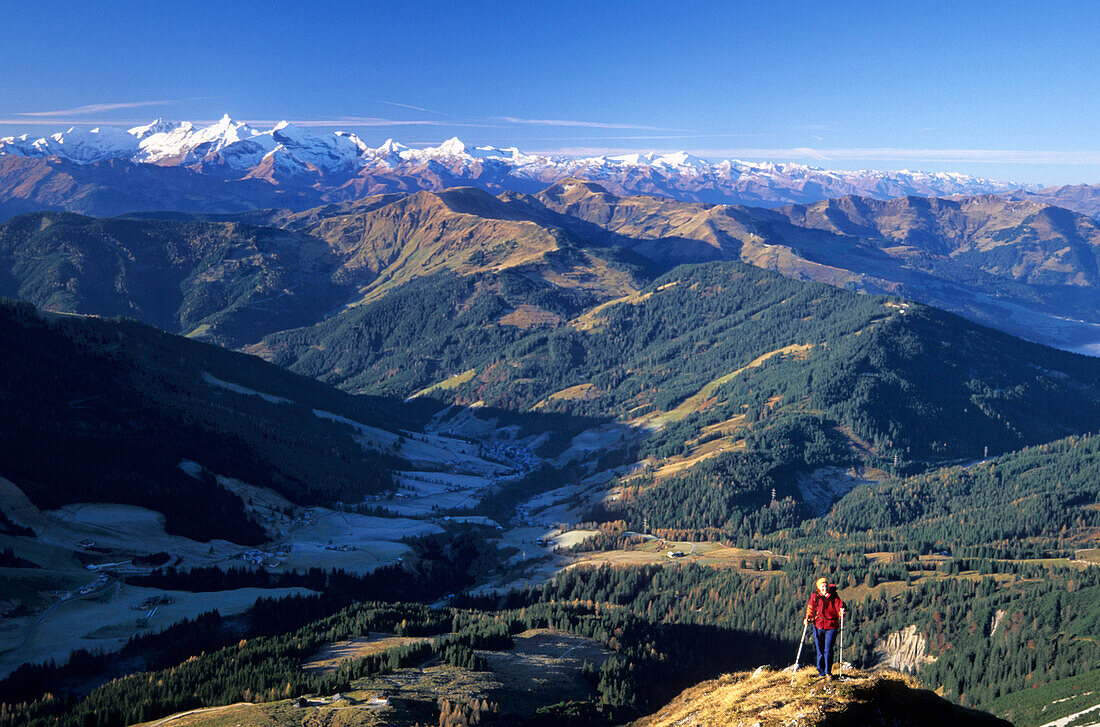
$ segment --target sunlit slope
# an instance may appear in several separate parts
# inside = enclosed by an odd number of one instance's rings
[[[908,197],[884,201],[861,197],[847,197],[771,210],[737,206],[693,204],[656,197],[615,195],[595,183],[567,180],[533,196],[515,195],[516,204],[576,233],[595,238],[602,232],[605,243],[627,247],[654,260],[673,263],[711,259],[736,259],[788,275],[871,292],[891,292],[954,311],[976,321],[1036,340],[1070,346],[1100,341],[1100,313],[1096,306],[1100,229],[1090,217],[1032,199],[1014,200],[996,195],[945,199]],[[1079,318],[1090,325],[1063,319]]]
[[[234,346],[254,343],[269,333],[318,323],[350,305],[380,299],[396,286],[436,274],[492,275],[509,269],[551,287],[581,291],[603,300],[636,290],[630,254],[608,249],[596,254],[566,231],[530,218],[481,190],[467,188],[407,195],[389,195],[297,213],[271,211],[242,214],[95,219],[57,211],[24,215],[0,224],[0,293],[52,310],[99,315],[126,315],[167,330]]]

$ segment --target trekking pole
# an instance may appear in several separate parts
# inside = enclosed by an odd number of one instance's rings
[[[791,686],[793,686],[799,665],[800,657],[808,628],[808,623],[804,623],[804,627],[796,654],[796,659],[792,669],[792,675]]]
[[[839,669],[838,680],[842,679],[843,675],[843,668],[844,662],[843,658],[844,644],[844,614],[841,610],[840,619],[840,652]]]

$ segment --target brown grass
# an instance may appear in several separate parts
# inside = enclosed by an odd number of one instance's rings
[[[334,670],[346,659],[360,658],[379,653],[394,647],[426,641],[430,641],[434,639],[423,637],[407,637],[380,634],[371,636],[337,642],[327,645],[311,656],[302,666],[303,670],[327,672]]]
[[[592,690],[578,674],[585,660],[598,666],[612,654],[594,641],[549,629],[537,629],[515,635],[515,646],[506,652],[479,651],[489,664],[490,671],[474,672],[444,664],[405,668],[356,681],[345,695],[349,701],[329,703],[325,695],[310,695],[311,707],[298,708],[292,699],[254,705],[245,703],[192,711],[147,723],[143,727],[164,723],[162,727],[285,727],[302,725],[402,727],[416,723],[433,725],[439,716],[436,700],[442,698],[460,702],[479,698],[499,703],[501,711],[533,716],[537,707],[554,702],[587,699]],[[338,659],[369,654],[418,639],[380,635],[331,645],[321,655]],[[390,696],[390,707],[371,708],[368,700],[384,692]],[[322,660],[315,659],[305,666],[313,668]]]
[[[590,693],[590,688],[580,677],[580,669],[585,660],[599,667],[612,654],[592,640],[567,634],[550,629],[532,629],[517,635],[513,649],[500,652],[478,651],[485,658],[499,685],[490,691],[489,699],[500,703],[508,711],[530,715],[540,706],[564,701],[585,699]]]
[[[900,554],[892,552],[874,552],[870,553],[866,553],[865,556],[871,563],[883,563],[887,564],[891,563],[898,562],[900,558]]]
[[[525,330],[545,326],[557,326],[562,320],[557,314],[534,305],[523,304],[498,320],[501,325],[512,326]]]
[[[1078,550],[1075,554],[1075,559],[1095,564],[1100,564],[1100,548],[1092,548],[1090,549]]]
[[[730,419],[703,427],[701,431],[704,436],[715,432],[719,432],[724,436],[736,434],[745,426],[745,414],[740,414]]]
[[[584,383],[561,390],[552,394],[535,404],[532,408],[537,409],[546,406],[549,402],[559,400],[581,400],[592,398],[596,393],[594,385],[590,383]]]
[[[653,294],[652,292],[643,294],[634,292],[613,300],[598,305],[583,314],[570,323],[573,327],[582,331],[591,331],[602,325],[602,321],[598,318],[598,314],[611,306],[623,304],[632,304],[636,305],[649,299]]]
[[[861,601],[871,596],[882,594],[889,596],[895,596],[904,593],[907,589],[919,587],[922,583],[932,580],[971,580],[990,579],[999,583],[1011,582],[1015,576],[1005,573],[989,574],[983,575],[975,571],[964,571],[958,574],[949,575],[934,571],[912,571],[912,586],[907,586],[904,581],[889,581],[881,582],[872,587],[861,584],[855,586],[842,588],[840,592],[843,599],[853,601]]]
[[[679,421],[694,412],[703,410],[713,402],[713,394],[721,385],[731,381],[742,373],[750,369],[758,367],[775,356],[792,357],[802,361],[813,347],[813,344],[793,344],[761,355],[749,363],[704,385],[700,391],[688,398],[671,411],[659,415],[655,418],[660,422]],[[780,397],[774,399],[778,401]]]
[[[719,543],[696,543],[682,542],[652,540],[628,549],[613,550],[582,555],[582,559],[567,566],[610,564],[616,566],[661,565],[672,565],[691,563],[725,569],[739,568],[743,559],[748,565],[746,572],[767,575],[768,571],[754,571],[754,565],[758,562],[766,564],[769,559],[778,564],[786,560],[785,556],[765,554],[760,551],[728,547]],[[686,554],[682,557],[673,559],[666,556],[669,551],[679,551]]]
[[[699,449],[690,453],[685,457],[677,457],[671,458],[653,473],[655,482],[659,482],[693,467],[706,460],[726,452],[746,450],[746,446],[742,440],[735,441],[728,436],[713,442],[709,442]]]
[[[473,379],[476,372],[475,368],[453,376],[443,381],[431,385],[411,395],[410,398],[414,398],[426,395],[436,390],[448,390],[456,388]]]
[[[867,727],[894,725],[898,727],[937,724],[1008,724],[989,715],[966,710],[937,697],[931,692],[921,689],[914,679],[895,672],[875,674],[845,669],[845,680],[828,683],[818,678],[813,668],[799,670],[792,686],[792,674],[762,667],[756,671],[723,676],[688,689],[655,714],[632,723],[632,727],[753,727],[861,725]]]

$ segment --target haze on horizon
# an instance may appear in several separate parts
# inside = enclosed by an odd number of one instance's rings
[[[0,134],[48,135],[75,125],[138,125],[158,117],[211,123],[224,113],[262,128],[283,119],[319,129],[347,129],[375,146],[392,137],[410,146],[434,144],[455,135],[472,145],[516,146],[527,152],[579,155],[684,150],[704,158],[796,162],[837,169],[916,169],[958,172],[1026,184],[1100,183],[1100,146],[1095,135],[1100,69],[1095,62],[1100,6],[1071,2],[1042,6],[1012,3],[830,4],[796,2],[731,6],[695,2],[655,8],[622,2],[544,4],[521,9],[508,3],[470,2],[450,7],[390,2],[274,7],[260,3],[127,4],[64,3],[49,16],[29,5],[6,9],[0,60],[8,71],[0,82]]]

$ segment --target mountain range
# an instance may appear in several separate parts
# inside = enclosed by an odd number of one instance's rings
[[[631,294],[674,265],[734,259],[800,279],[829,283],[855,291],[899,295],[959,313],[969,319],[1039,342],[1089,353],[1100,343],[1100,312],[1095,304],[1100,277],[1100,230],[1093,218],[1042,202],[986,195],[948,199],[907,197],[891,200],[850,197],[773,209],[693,203],[646,195],[620,196],[593,182],[568,178],[535,194],[505,192],[495,196],[474,187],[378,195],[303,211],[261,210],[224,215],[150,214],[121,218],[92,218],[57,212],[41,212],[0,223],[0,294],[26,299],[39,306],[73,312],[132,316],[172,331],[242,347],[278,331],[321,323],[344,308],[380,299],[400,285],[437,273],[490,274],[511,270],[594,304]]]
[[[996,451],[1088,428],[1094,387],[1089,360],[1032,347],[926,308],[842,290],[910,295],[1040,338],[1045,332],[1026,323],[1072,313],[1093,316],[1099,232],[1091,218],[1046,205],[985,196],[955,200],[849,198],[776,210],[688,203],[647,196],[620,197],[591,182],[567,179],[535,195],[508,192],[495,197],[475,187],[374,197],[300,212],[260,211],[236,215],[98,219],[52,211],[20,216],[0,225],[0,293],[66,312],[132,316],[170,331],[245,350],[352,392],[407,398],[428,392],[451,402],[588,417],[662,417],[697,396],[716,397],[727,376],[763,356],[774,358],[749,390],[702,407],[737,418],[744,403],[757,413],[769,408],[761,392],[798,399],[790,382],[810,374],[814,390],[834,392],[815,399],[814,410],[828,412],[865,438],[908,459],[934,460],[975,454],[973,434]],[[941,425],[935,437],[920,423],[968,406],[952,420],[969,422],[966,433]],[[856,398],[860,360],[880,383]],[[1097,327],[1083,323],[1053,331],[1080,335]],[[938,368],[938,390],[924,376],[930,367]],[[1027,312],[1022,322],[1002,315],[1005,310]],[[921,392],[915,409],[901,391]],[[1071,400],[1085,419],[1070,421]],[[906,421],[919,435],[896,431]]]
[[[1100,312],[1096,305],[1100,243],[1096,222],[1087,216],[1032,199],[1012,200],[996,194],[946,199],[907,197],[887,201],[855,196],[775,209],[699,205],[646,196],[620,197],[595,184],[576,181],[557,184],[537,196],[516,202],[560,225],[581,234],[583,225],[593,225],[641,254],[654,257],[682,254],[678,262],[733,258],[798,278],[825,282],[858,291],[897,294],[946,309],[1025,338],[1070,349],[1092,351],[1100,340]]]
[[[263,131],[225,117],[210,126],[160,120],[126,130],[111,127],[75,128],[37,139],[28,134],[0,138],[0,217],[38,209],[62,209],[96,215],[160,209],[219,212],[274,206],[302,209],[325,203],[349,201],[373,194],[470,185],[496,192],[507,190],[534,193],[561,179],[575,177],[596,181],[619,194],[654,194],[700,203],[776,206],[854,194],[884,199],[909,195],[934,196],[1012,192],[1021,186],[961,174],[908,171],[838,171],[787,163],[756,163],[728,159],[714,164],[684,152],[665,154],[630,154],[581,158],[523,152],[516,148],[470,147],[455,137],[435,147],[410,148],[392,140],[374,148],[351,132],[317,133],[284,121]]]

